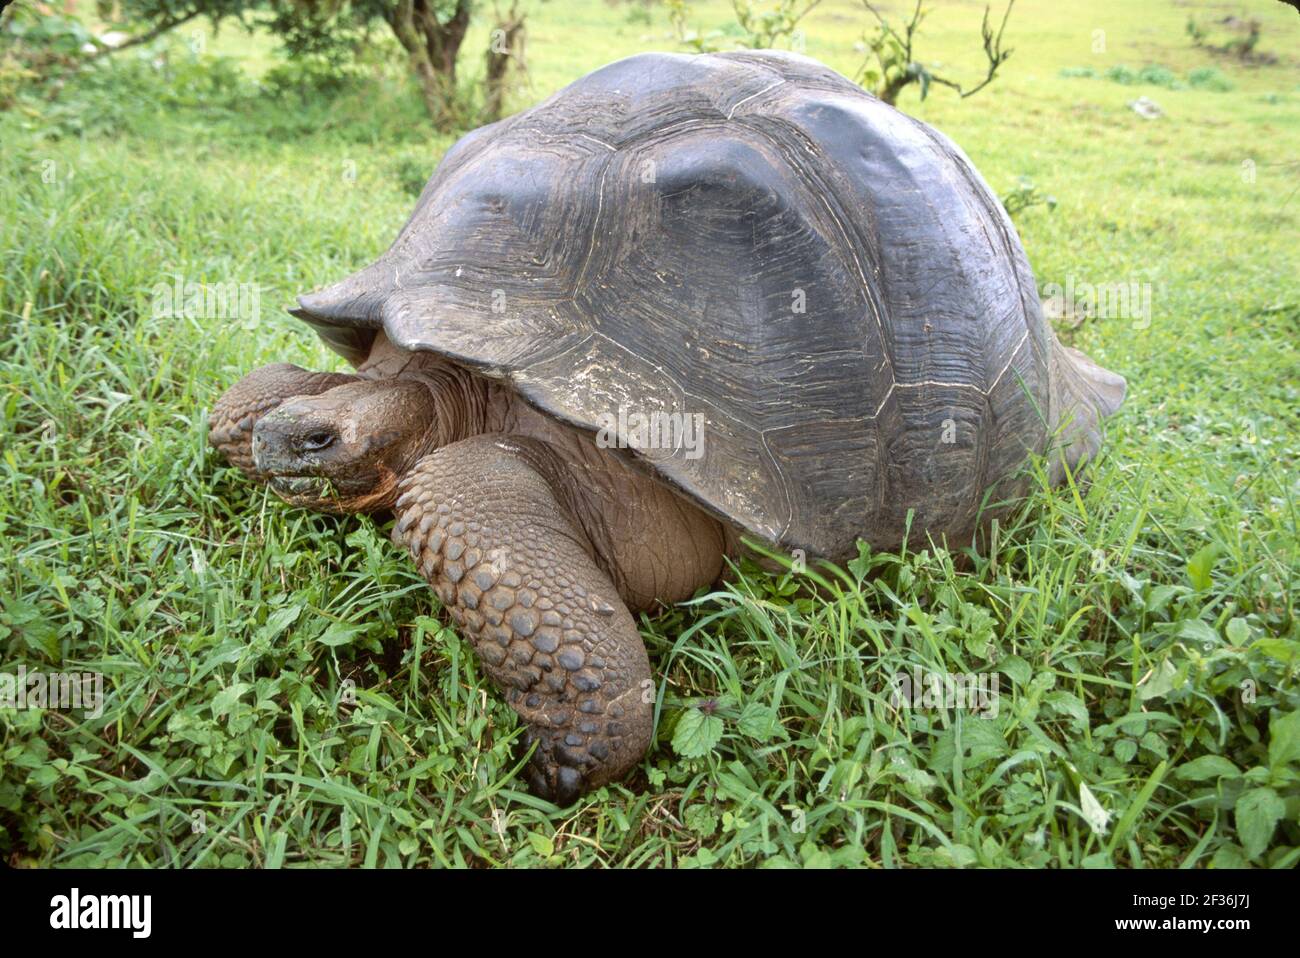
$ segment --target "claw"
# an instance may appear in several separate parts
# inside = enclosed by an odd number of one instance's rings
[[[562,807],[572,805],[584,792],[584,777],[578,769],[569,766],[553,765],[546,766],[539,763],[536,754],[526,770],[531,792]]]

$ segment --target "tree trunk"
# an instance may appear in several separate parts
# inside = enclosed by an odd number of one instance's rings
[[[471,9],[471,0],[458,0],[454,13],[446,23],[439,23],[434,8],[437,0],[414,0],[416,14],[423,24],[427,52],[435,71],[446,79],[451,89],[455,89],[457,57],[469,25]]]
[[[888,105],[896,106],[897,97],[906,86],[913,81],[913,77],[906,74],[899,74],[890,79],[886,85],[877,93],[878,98]]]
[[[512,5],[510,12],[499,20],[493,29],[486,56],[485,79],[485,98],[484,111],[486,120],[490,122],[500,119],[504,102],[506,79],[513,58],[518,68],[523,68],[523,54],[525,15],[516,14],[516,6]]]
[[[469,24],[471,0],[457,0],[456,10],[446,23],[440,23],[433,8],[434,0],[398,0],[385,19],[408,56],[409,64],[419,84],[426,108],[435,125],[444,126],[451,117],[456,89],[456,59]]]

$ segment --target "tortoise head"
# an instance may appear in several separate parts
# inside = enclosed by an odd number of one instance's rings
[[[255,471],[269,482],[273,490],[290,504],[332,512],[372,512],[390,507],[396,498],[398,481],[414,462],[437,446],[436,398],[430,385],[418,379],[357,379],[314,395],[291,396],[257,421],[252,431],[251,454]]]

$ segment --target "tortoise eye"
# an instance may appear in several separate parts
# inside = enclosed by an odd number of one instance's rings
[[[305,437],[302,443],[302,447],[304,451],[318,451],[329,447],[333,442],[335,438],[333,434],[327,431],[318,431],[312,433]]]

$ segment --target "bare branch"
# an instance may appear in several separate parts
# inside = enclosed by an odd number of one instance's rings
[[[985,87],[994,79],[997,69],[1014,53],[1012,49],[1002,50],[1002,38],[1011,10],[1014,5],[1014,0],[1009,0],[1003,19],[996,35],[993,34],[988,21],[990,8],[986,6],[981,29],[985,54],[990,64],[985,78],[977,86],[965,91],[959,84],[937,76],[933,76],[933,81],[956,90],[962,98],[969,97]]]
[[[986,5],[981,26],[982,47],[989,65],[984,80],[968,90],[961,83],[933,73],[915,58],[914,45],[918,31],[926,15],[924,0],[917,0],[909,20],[902,24],[901,32],[878,11],[870,0],[862,0],[864,6],[878,22],[878,35],[869,44],[879,66],[879,88],[876,94],[891,106],[905,87],[915,82],[921,84],[921,98],[925,98],[929,85],[934,83],[953,89],[963,98],[973,95],[992,82],[1000,66],[1011,56],[1012,50],[1003,48],[1002,41],[1014,0],[1009,0],[999,27],[995,34],[989,22],[991,8]],[[869,71],[865,62],[859,72],[859,83],[875,71]]]
[[[163,34],[180,26],[196,18],[201,14],[197,9],[183,16],[167,20],[159,24],[142,34],[133,36],[121,43],[111,46],[100,42],[96,52],[86,57],[83,63],[88,63],[133,47],[151,42]]]

